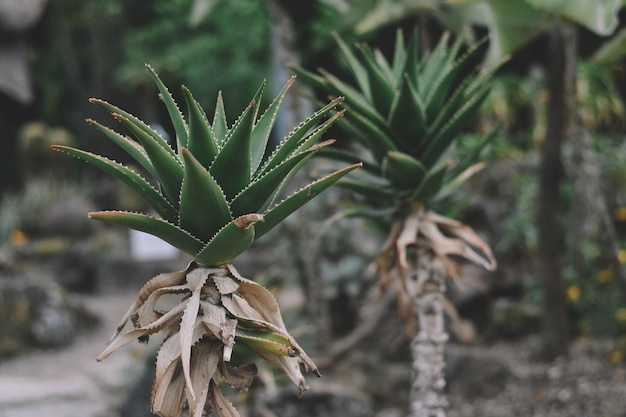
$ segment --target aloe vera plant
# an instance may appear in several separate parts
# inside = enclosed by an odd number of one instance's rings
[[[480,42],[463,51],[463,40],[458,37],[453,43],[445,34],[430,55],[422,59],[418,55],[416,35],[407,44],[399,31],[391,62],[378,50],[373,50],[366,45],[358,45],[356,52],[340,38],[336,37],[339,49],[352,74],[353,80],[345,81],[322,69],[315,73],[297,67],[293,70],[310,85],[330,96],[345,96],[346,117],[338,123],[361,148],[353,151],[331,150],[322,152],[339,160],[350,161],[364,160],[364,167],[359,178],[341,180],[341,184],[362,196],[361,201],[346,211],[346,215],[382,219],[389,227],[389,234],[378,258],[381,287],[395,289],[400,313],[408,332],[415,335],[412,343],[414,376],[411,391],[410,416],[444,416],[446,407],[443,350],[448,336],[444,328],[443,312],[448,306],[444,297],[445,277],[460,278],[460,266],[455,257],[465,258],[490,270],[496,268],[496,262],[488,245],[467,225],[437,213],[434,208],[445,206],[445,201],[453,196],[450,191],[483,166],[479,161],[480,151],[495,137],[495,133],[489,134],[459,160],[450,160],[446,156],[475,116],[489,92],[491,73],[477,73],[469,67],[481,47]],[[419,322],[419,331],[415,334],[415,319]]]
[[[84,160],[118,178],[142,196],[155,213],[135,213],[119,211],[104,211],[89,213],[91,218],[149,233],[160,238],[194,258],[187,270],[159,275],[146,283],[121,321],[108,345],[97,359],[102,360],[119,348],[135,340],[144,340],[160,330],[166,334],[158,354],[151,406],[154,413],[167,417],[179,416],[186,402],[191,416],[200,417],[209,404],[218,416],[238,416],[237,411],[218,388],[221,380],[239,389],[247,389],[256,373],[256,366],[250,361],[255,355],[280,367],[302,392],[308,388],[300,368],[319,374],[316,366],[286,329],[277,304],[270,292],[260,285],[239,275],[231,262],[255,241],[308,201],[359,165],[355,164],[337,171],[309,184],[281,200],[281,189],[302,165],[333,141],[318,142],[325,132],[343,113],[333,111],[343,98],[332,100],[292,130],[271,153],[266,152],[269,137],[282,101],[294,80],[290,80],[262,114],[259,110],[264,85],[259,89],[249,105],[232,125],[228,126],[222,98],[219,94],[212,122],[208,120],[203,110],[186,87],[182,87],[187,109],[186,115],[182,114],[170,93],[152,68],[148,67],[168,111],[176,133],[176,150],[169,146],[154,130],[134,116],[111,104],[95,98],[90,101],[103,107],[130,132],[133,138],[121,134],[93,120],[88,120],[130,155],[149,174],[157,179],[158,189],[129,167],[86,151],[63,146],[53,148]],[[164,314],[154,308],[157,302],[165,294],[180,295],[180,303]],[[123,332],[128,321],[132,321],[132,328]]]

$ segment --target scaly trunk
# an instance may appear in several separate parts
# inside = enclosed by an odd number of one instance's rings
[[[549,92],[547,129],[542,151],[540,171],[540,192],[538,217],[539,235],[539,277],[542,285],[543,307],[542,317],[543,321],[543,352],[547,360],[567,353],[569,333],[565,305],[565,286],[562,263],[563,249],[563,234],[561,222],[561,208],[560,189],[562,174],[561,149],[562,143],[569,134],[576,101],[576,29],[574,23],[562,21],[555,28],[550,36],[550,43],[548,48],[549,60],[548,86]]]
[[[445,417],[448,404],[444,391],[446,383],[445,376],[445,362],[444,353],[448,335],[445,330],[444,323],[445,287],[446,271],[443,264],[428,247],[418,247],[415,250],[416,259],[413,263],[414,267],[407,284],[413,287],[419,330],[411,344],[412,360],[412,379],[410,395],[409,417]]]

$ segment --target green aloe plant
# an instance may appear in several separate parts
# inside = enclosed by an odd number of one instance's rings
[[[460,278],[459,256],[492,270],[497,265],[489,247],[469,226],[437,213],[453,195],[450,191],[483,166],[479,161],[480,152],[496,135],[491,133],[457,160],[450,160],[450,150],[460,139],[489,93],[491,72],[480,73],[470,67],[483,43],[477,43],[464,50],[463,39],[458,38],[452,43],[446,33],[430,54],[421,60],[418,55],[416,35],[407,44],[399,31],[392,60],[388,61],[382,53],[365,45],[357,45],[356,52],[337,36],[337,44],[354,80],[345,81],[321,68],[317,74],[297,67],[293,70],[313,87],[331,96],[345,96],[346,117],[338,123],[361,148],[354,151],[335,150],[323,151],[328,155],[344,161],[364,160],[364,169],[353,179],[340,181],[342,185],[358,193],[364,198],[345,213],[384,220],[390,233],[378,259],[381,286],[394,288],[402,317],[409,333],[415,334],[415,320],[419,321],[419,330],[413,342],[413,367],[416,372],[412,387],[411,416],[444,415],[446,402],[443,393],[443,349],[447,335],[443,327],[443,311],[450,308],[443,295],[446,276]]]
[[[155,131],[134,116],[111,104],[95,98],[90,101],[103,107],[132,134],[134,140],[92,120],[88,120],[125,151],[159,183],[156,189],[139,174],[124,165],[86,151],[64,146],[52,147],[88,162],[118,178],[142,196],[155,213],[134,213],[119,211],[102,211],[88,214],[91,218],[149,233],[160,238],[192,256],[194,260],[186,270],[159,275],[146,283],[122,320],[111,340],[97,360],[102,360],[117,349],[137,339],[142,340],[161,330],[167,335],[156,360],[156,376],[152,396],[152,411],[165,417],[179,416],[186,400],[191,415],[201,417],[208,403],[219,416],[238,416],[237,411],[219,390],[221,379],[242,390],[248,387],[256,373],[255,364],[244,365],[255,355],[281,367],[302,392],[308,388],[300,368],[318,373],[315,365],[285,328],[277,303],[264,287],[239,275],[231,262],[257,239],[262,236],[301,206],[360,164],[341,169],[307,185],[281,201],[281,189],[302,165],[333,141],[318,142],[322,135],[343,113],[333,111],[343,98],[334,99],[292,130],[272,152],[266,152],[269,137],[283,99],[294,79],[290,80],[271,104],[260,114],[259,106],[264,86],[259,89],[249,105],[232,125],[228,126],[221,94],[211,123],[186,86],[181,88],[188,108],[185,118],[170,93],[152,68],[148,67],[168,111],[176,133],[176,150],[172,149]],[[154,306],[163,294],[179,294],[181,303],[165,313],[157,311]],[[130,330],[122,331],[129,320],[134,324]]]

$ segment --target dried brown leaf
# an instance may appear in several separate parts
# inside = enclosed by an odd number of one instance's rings
[[[201,290],[203,286],[206,282],[211,271],[204,268],[197,268],[187,274],[187,281],[192,292],[191,296],[187,299],[186,306],[180,325],[180,332],[179,336],[181,348],[181,359],[183,371],[188,391],[192,399],[195,398],[195,394],[191,379],[190,370],[191,349],[193,342],[193,332],[199,310]]]

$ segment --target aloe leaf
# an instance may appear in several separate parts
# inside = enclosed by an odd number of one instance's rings
[[[255,212],[259,211],[270,197],[276,193],[280,185],[298,165],[306,161],[315,153],[334,142],[333,140],[329,140],[297,154],[285,160],[274,168],[253,182],[234,198],[230,205],[234,216]]]
[[[447,100],[443,107],[439,111],[436,117],[429,127],[427,136],[431,137],[437,133],[453,116],[458,109],[473,96],[490,87],[488,86],[492,73],[488,72],[480,75],[476,78],[468,78],[461,82],[461,83]]]
[[[254,119],[255,108],[257,104],[253,100],[235,123],[230,131],[228,136],[218,155],[210,168],[210,172],[222,188],[227,199],[231,199],[250,183],[251,176],[250,143],[252,130]]]
[[[202,249],[204,244],[199,240],[175,225],[164,220],[145,214],[120,211],[102,211],[89,213],[89,217],[93,219],[107,222],[150,234],[155,236],[170,244],[180,250],[192,256]]]
[[[309,133],[302,139],[297,147],[291,154],[299,153],[304,151],[315,145],[334,123],[341,118],[342,118],[345,113],[345,110],[340,110],[327,119],[321,124],[311,132]]]
[[[253,116],[253,124],[256,123],[258,117],[258,113],[260,108],[262,96],[266,86],[266,80],[263,80],[263,81],[260,86],[257,90],[251,101],[251,102],[255,103],[254,107]]]
[[[377,110],[366,98],[364,95],[325,70],[319,70],[326,78],[332,87],[334,88],[338,95],[344,96],[346,99],[346,104],[348,104],[374,124],[381,126],[385,126],[385,120]]]
[[[173,206],[155,189],[143,178],[138,174],[125,166],[99,155],[73,148],[59,145],[53,145],[52,149],[72,155],[81,159],[99,168],[123,182],[136,192],[162,217],[168,221],[175,222],[177,218],[177,213]]]
[[[365,146],[371,149],[371,154],[377,159],[378,163],[386,153],[390,151],[399,150],[391,138],[392,134],[389,132],[387,127],[382,128],[372,122],[365,115],[361,114],[355,109],[353,110],[351,106],[347,104],[345,104],[346,109],[351,116],[350,122],[363,132],[367,136],[359,138]]]
[[[221,147],[225,140],[228,133],[228,128],[223,99],[221,90],[220,92],[219,90],[213,119],[212,127],[218,146]]]
[[[150,136],[161,146],[168,152],[169,152],[176,157],[175,153],[170,146],[155,130],[135,116],[103,100],[92,98],[88,100],[91,103],[100,105],[113,115],[117,114],[120,115],[134,125],[136,129],[143,131],[146,134]]]
[[[255,228],[254,223],[263,221],[263,216],[256,214],[248,214],[236,218],[221,229],[202,249],[195,257],[195,260],[204,265],[210,267],[218,266],[230,263],[241,253],[247,249],[252,243],[255,237]]]
[[[435,80],[445,68],[444,67],[448,49],[449,33],[445,32],[438,41],[435,48],[422,65],[422,69],[420,79],[421,84],[425,89],[421,91],[422,95],[427,95],[429,86],[433,84]]]
[[[380,176],[382,175],[380,166],[374,163],[365,160],[353,152],[348,150],[340,149],[332,147],[321,149],[317,155],[320,157],[324,157],[338,161],[345,162],[350,164],[363,163],[363,171],[367,171],[375,176]]]
[[[326,79],[303,68],[295,65],[289,67],[296,75],[299,78],[308,85],[313,87],[324,91],[328,93],[332,92],[332,88],[329,88],[329,84]]]
[[[337,182],[335,186],[349,190],[361,195],[367,200],[371,202],[375,202],[377,204],[383,204],[389,201],[394,201],[397,197],[397,191],[389,186],[382,186],[379,184],[375,184],[371,182],[367,182],[350,178],[344,178]]]
[[[217,142],[209,125],[204,111],[195,99],[190,91],[187,87],[183,86],[182,89],[186,102],[188,110],[189,130],[188,143],[184,145],[205,168],[208,169],[218,153]]]
[[[288,338],[276,333],[264,331],[249,331],[239,328],[238,328],[235,338],[237,342],[240,342],[255,350],[259,350],[278,355],[287,356],[291,356],[295,354],[295,350]]]
[[[113,141],[132,157],[149,173],[156,178],[156,174],[150,160],[142,147],[135,141],[118,133],[111,129],[91,119],[87,119],[87,123],[88,123],[96,127]]]
[[[368,73],[347,44],[340,38],[336,32],[334,31],[333,36],[339,47],[359,87],[366,97],[370,100],[372,99],[372,95],[370,89]]]
[[[394,96],[393,80],[391,78],[391,74],[383,72],[371,50],[365,45],[359,45],[359,50],[363,59],[364,66],[368,74],[370,85],[371,95],[370,102],[380,114],[386,116],[389,112]]]
[[[400,76],[401,77],[406,73],[409,79],[415,87],[416,91],[421,95],[421,84],[419,79],[420,77],[421,66],[419,61],[418,52],[418,38],[417,31],[415,31],[407,47],[407,55],[404,68]]]
[[[251,172],[255,173],[264,157],[270,135],[277,118],[280,107],[289,89],[295,81],[295,77],[291,77],[282,89],[278,95],[269,106],[255,125],[252,131],[251,142]]]
[[[385,78],[389,81],[390,85],[394,86],[393,85],[394,78],[393,77],[393,71],[389,63],[384,55],[380,49],[373,49],[373,56],[378,67],[380,71],[384,74]]]
[[[426,167],[432,167],[450,145],[456,136],[467,123],[472,116],[475,115],[478,109],[489,93],[489,88],[487,87],[478,94],[473,97],[468,101],[454,114],[452,118],[429,142],[420,159]]]
[[[382,167],[383,176],[389,180],[395,186],[399,188],[415,188],[420,184],[426,174],[426,170],[422,163],[410,155],[400,152],[389,152],[383,160]]]
[[[426,116],[424,107],[421,98],[406,76],[404,79],[398,95],[392,106],[389,117],[389,125],[393,127],[403,150],[408,151],[415,148],[418,143],[423,139],[426,132]]]
[[[405,70],[407,64],[407,60],[409,56],[405,47],[404,38],[401,30],[397,30],[396,35],[396,39],[394,47],[394,54],[392,60],[392,76],[393,84],[394,88],[399,88],[401,83],[403,79],[406,75]]]
[[[351,171],[361,166],[361,164],[355,164],[334,172],[302,188],[263,214],[264,222],[255,224],[256,234],[255,239],[257,239],[266,233],[303,205],[337,181],[342,177]]]
[[[337,105],[343,102],[343,97],[338,97],[317,111],[291,131],[283,141],[278,146],[270,156],[263,166],[259,170],[257,175],[262,175],[266,173],[294,152],[302,142],[316,126],[318,122],[328,115]],[[335,120],[336,116],[332,116],[319,126],[328,124],[328,120]]]
[[[485,44],[487,37],[471,46],[469,50],[458,59],[452,63],[446,64],[448,68],[441,72],[441,74],[429,89],[428,93],[424,101],[426,108],[430,110],[429,117],[432,118],[438,113],[446,99],[449,95],[449,91],[453,83],[460,71],[472,57],[476,55],[480,47]],[[460,36],[453,46],[454,52],[450,51],[448,59],[451,61],[455,56],[461,42]]]
[[[171,148],[161,140],[155,138],[156,132],[152,135],[145,132],[130,120],[118,114],[114,114],[114,117],[120,121],[130,129],[142,145],[150,159],[155,170],[156,176],[163,189],[165,195],[175,208],[179,207],[178,202],[183,175],[183,167]],[[166,147],[162,146],[164,143]]]
[[[424,202],[434,197],[441,189],[443,185],[449,164],[443,164],[442,166],[428,173],[420,185],[411,196],[410,200],[416,202]]]
[[[165,104],[176,133],[178,149],[188,146],[188,136],[187,127],[183,116],[181,112],[168,89],[161,80],[156,72],[151,66],[146,64],[146,67],[155,82],[160,93],[160,97]]]
[[[490,132],[475,146],[466,154],[463,157],[450,173],[451,177],[455,178],[467,169],[477,161],[482,150],[492,142],[498,135],[502,126],[499,125]]]
[[[206,242],[224,225],[232,220],[228,203],[219,185],[211,175],[194,156],[189,150],[183,148],[182,153],[185,163],[185,170],[180,198],[180,226],[187,231],[201,240]]]

